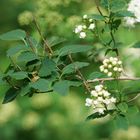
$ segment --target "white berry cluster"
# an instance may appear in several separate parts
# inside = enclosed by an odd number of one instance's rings
[[[103,63],[104,64],[100,66],[100,71],[105,73],[106,74],[110,77],[118,77],[122,71],[123,70],[122,67],[122,60],[121,62],[118,58],[114,57],[110,57],[109,59],[104,59]]]
[[[86,101],[85,106],[92,107],[93,107],[94,110],[100,114],[104,114],[106,110],[107,110],[111,107],[109,106],[114,106],[116,102],[116,98],[112,97],[111,96],[111,95],[106,89],[103,85],[97,85],[96,87],[95,85],[95,90],[92,90],[91,93],[91,98],[86,98]]]
[[[77,25],[74,31],[76,34],[79,34],[79,38],[85,38],[87,36],[86,31],[88,30],[93,31],[95,27],[95,25],[93,21],[93,19],[87,17],[89,16],[85,15],[84,14],[83,19],[84,24],[82,25]]]
[[[127,10],[133,13],[134,13],[134,16],[136,17],[125,17],[126,25],[127,26],[134,27],[135,23],[140,23],[140,0],[131,0],[128,5],[128,9]]]

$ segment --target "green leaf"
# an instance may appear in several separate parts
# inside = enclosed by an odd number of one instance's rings
[[[52,47],[59,45],[67,40],[63,39],[65,38],[60,38],[53,36],[55,37],[50,38],[48,41],[49,46]]]
[[[1,35],[0,34],[0,39],[3,40],[10,40],[8,41],[13,40],[23,40],[26,36],[26,35],[25,31],[21,30],[22,29],[18,29],[16,30],[10,31]]]
[[[90,115],[86,118],[86,121],[100,118],[104,117],[108,114],[104,113],[106,114],[100,114],[97,112],[95,113],[94,113]]]
[[[125,8],[126,8],[127,4],[124,0],[112,0],[110,4],[111,10],[112,12],[116,12],[121,10]]]
[[[27,85],[23,87],[22,86],[20,93],[21,96],[23,96],[27,95],[30,91],[30,87],[31,86]]]
[[[23,52],[19,55],[17,60],[19,61],[17,62],[27,62],[37,59],[39,59],[37,55],[32,52],[26,51],[27,52]]]
[[[69,92],[69,88],[70,86],[66,80],[62,81],[59,81],[54,84],[53,88],[54,92],[59,93],[57,94],[63,95],[63,96],[68,94]]]
[[[109,0],[101,0],[101,3],[100,4],[105,8],[108,10],[109,4]]]
[[[53,71],[56,71],[56,65],[54,61],[48,58],[45,58],[42,63],[41,67],[39,71],[39,76],[43,77],[51,75]]]
[[[63,80],[64,81],[59,81],[54,84],[53,88],[54,92],[58,93],[59,94],[64,96],[68,94],[69,92],[69,88],[72,86],[80,86],[81,84],[81,82],[77,82],[73,81]]]
[[[58,53],[59,56],[63,56],[74,53],[85,52],[89,51],[93,49],[93,46],[81,45],[68,45],[64,47],[59,50]]]
[[[28,76],[27,72],[19,71],[21,72],[15,72],[9,75],[11,76],[11,77],[17,80],[21,80],[27,78]]]
[[[105,114],[100,114],[97,112],[94,113],[90,115],[86,118],[86,121],[100,118],[104,117],[109,114],[111,114],[116,110],[108,110],[103,113]]]
[[[122,20],[118,19],[114,21],[112,27],[112,28],[117,30],[121,23],[121,21]]]
[[[97,20],[104,20],[105,19],[104,16],[96,14],[93,14],[91,17],[92,19]]]
[[[10,56],[11,57],[17,54],[18,53],[23,52],[21,51],[26,51],[27,49],[27,47],[23,45],[18,45],[13,47],[12,47],[8,49],[7,54],[8,58]]]
[[[35,89],[38,90],[40,91],[38,92],[46,92],[50,90],[51,90],[51,84],[53,84],[49,81],[45,79],[40,79],[35,82],[30,83],[29,85],[30,87]]]
[[[138,107],[136,106],[130,106],[128,109],[127,114],[128,116],[132,116],[137,114],[139,111]]]
[[[140,42],[137,42],[133,45],[131,46],[134,48],[140,48]]]
[[[12,101],[16,98],[18,94],[17,89],[16,89],[12,87],[12,88],[9,89],[6,93],[3,101],[2,104],[5,104]]]
[[[124,11],[120,11],[116,13],[115,14],[116,17],[134,17],[134,13],[131,12],[126,10],[122,10]]]
[[[92,72],[89,76],[88,80],[89,79],[90,79],[93,80],[91,79],[102,78],[107,77],[106,74],[105,74],[98,72]]]
[[[121,112],[126,113],[128,109],[128,105],[124,102],[123,103],[119,103],[117,106],[118,108]]]
[[[128,121],[126,117],[121,115],[117,115],[114,121],[114,123],[117,129],[126,129],[124,130],[128,129]]]
[[[71,73],[76,72],[76,70],[87,66],[89,65],[89,63],[83,62],[76,62],[72,63],[63,68],[62,73],[62,75],[66,74],[70,74]]]

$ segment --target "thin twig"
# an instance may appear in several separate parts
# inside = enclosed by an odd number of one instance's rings
[[[133,81],[140,80],[140,77],[121,77],[119,78],[99,78],[91,80],[87,80],[87,83],[91,83],[98,82],[107,81],[120,80],[132,80]]]
[[[35,17],[33,15],[33,19],[35,20],[33,20],[37,29],[37,30],[41,37],[45,45],[45,51],[46,49],[51,56],[53,53],[53,51],[51,47],[50,48],[42,33],[38,23],[37,22]]]
[[[128,103],[133,101],[137,99],[139,96],[140,98],[140,93],[138,94],[133,98],[128,101]]]
[[[83,81],[83,83],[88,92],[90,92],[90,89],[88,84],[86,80],[81,72],[78,68],[77,69],[75,65],[75,71],[76,69],[77,73],[82,81]],[[70,53],[68,56],[71,62],[73,63],[74,62]]]
[[[30,47],[31,47],[31,49],[35,54],[36,52],[36,51],[31,41],[28,33],[26,33],[26,37],[27,41],[28,42]]]
[[[102,15],[103,17],[103,15],[99,7],[99,5],[97,1],[98,0],[95,0],[97,10],[99,11],[100,15]]]

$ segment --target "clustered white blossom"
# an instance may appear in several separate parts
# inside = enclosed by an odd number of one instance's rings
[[[135,14],[133,15],[136,17],[125,17],[125,20],[126,26],[134,27],[135,23],[139,23],[140,21],[140,0],[131,0],[128,5],[128,9],[127,10]]]
[[[103,65],[100,66],[100,71],[105,73],[106,74],[110,77],[116,77],[117,76],[118,77],[122,71],[123,70],[122,67],[122,61],[120,60],[116,57],[111,57],[108,59],[104,59],[103,61]]]
[[[91,93],[91,98],[86,98],[86,101],[85,106],[92,107],[93,107],[94,111],[99,113],[100,114],[104,114],[106,110],[107,110],[114,106],[116,102],[116,98],[112,97],[111,94],[112,93],[110,93],[106,90],[106,86],[105,88],[101,83],[101,85],[97,85],[95,86],[95,90],[92,90]]]
[[[85,22],[81,25],[77,25],[74,31],[76,34],[79,34],[79,38],[85,38],[87,36],[86,31],[88,30],[93,31],[95,27],[95,25],[93,21],[94,20],[90,18],[86,15],[83,16],[83,22]]]

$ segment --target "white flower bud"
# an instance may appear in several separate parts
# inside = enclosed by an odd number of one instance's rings
[[[86,101],[85,106],[91,107],[90,106],[92,105],[93,101],[92,99],[88,98],[86,98]]]
[[[98,108],[97,112],[100,114],[104,114],[104,108]]]
[[[73,32],[77,33],[81,32],[83,30],[83,26],[82,25],[78,25],[75,29],[75,31]]]
[[[96,87],[95,85],[95,90],[99,92],[100,91],[102,90],[103,86],[104,85],[97,85]]]
[[[104,66],[107,67],[109,65],[106,63],[104,63]]]
[[[112,61],[112,64],[115,65],[117,64],[117,61]]]
[[[111,96],[110,100],[112,103],[116,103],[116,98],[112,97]]]
[[[92,90],[91,93],[92,96],[97,97],[98,97],[98,93],[94,90]]]
[[[83,29],[87,29],[87,26],[85,25],[83,25]]]
[[[93,103],[94,105],[98,105],[100,103],[96,100],[94,100]]]
[[[113,58],[115,59],[113,60],[118,61],[118,58],[116,57]]]
[[[93,30],[95,28],[95,24],[93,23],[89,25],[88,29]]]
[[[108,73],[108,70],[106,69],[104,69],[104,73]]]
[[[98,97],[97,99],[99,102],[103,102],[103,97]]]
[[[118,61],[118,64],[121,65],[122,63],[122,61]]]
[[[111,62],[115,60],[113,59],[115,58],[111,57],[109,59]]]
[[[109,59],[104,59],[103,64],[106,63],[110,62],[109,61]]]
[[[103,72],[104,70],[104,66],[100,66],[100,71]]]
[[[83,19],[87,19],[89,17],[87,15],[83,15]]]
[[[110,64],[109,63],[108,68],[112,68],[112,65]]]
[[[103,102],[107,105],[109,105],[111,103],[109,99],[105,99]]]
[[[109,92],[104,90],[103,93],[104,97],[109,97],[110,95],[110,93]]]
[[[114,71],[118,71],[118,68],[116,67],[113,68]]]
[[[121,72],[122,72],[123,69],[122,68],[118,68],[118,71]]]
[[[86,33],[85,32],[81,32],[79,37],[81,38],[85,38],[86,37]]]
[[[112,72],[108,72],[107,76],[108,75],[110,78],[112,76]]]
[[[97,93],[99,94],[97,95],[103,95],[102,91],[101,91]]]
[[[93,19],[89,19],[89,22],[93,22]]]

